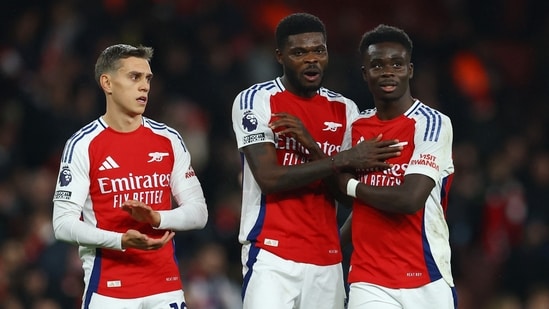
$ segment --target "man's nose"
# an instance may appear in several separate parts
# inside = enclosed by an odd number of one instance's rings
[[[318,62],[320,57],[316,52],[310,51],[312,52],[307,52],[305,56],[305,61],[308,62]]]

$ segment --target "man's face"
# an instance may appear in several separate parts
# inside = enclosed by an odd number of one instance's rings
[[[413,65],[410,61],[410,56],[401,44],[394,42],[382,42],[384,43],[373,44],[369,46],[364,56],[363,63],[363,77],[375,99],[390,101],[398,100],[409,93],[409,81],[413,76]]]
[[[125,114],[132,116],[138,115],[144,112],[148,99],[148,94],[150,90],[150,83],[153,75],[148,60],[135,57],[125,58],[120,60],[120,66],[117,71],[109,74],[113,103],[115,109]]]
[[[297,95],[309,97],[313,95],[321,87],[324,71],[328,63],[328,54],[326,42],[324,35],[319,32],[312,32],[293,35],[289,36],[286,44],[281,50],[277,50],[277,60],[283,66],[284,72],[285,87],[291,92]]]

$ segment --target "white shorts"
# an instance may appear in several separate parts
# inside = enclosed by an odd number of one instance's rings
[[[105,296],[95,293],[92,294],[89,304],[83,304],[81,309],[134,309],[138,308],[157,309],[187,309],[184,296],[184,293],[181,289],[176,291],[163,293],[139,298],[125,299],[114,298]]]
[[[444,279],[440,279],[421,287],[408,289],[392,289],[373,284],[360,282],[350,284],[348,309],[457,309],[457,300],[455,287],[450,287]]]
[[[312,308],[319,309],[343,309],[345,300],[343,272],[341,263],[325,266],[296,262],[283,259],[265,250],[254,248],[254,252],[250,253],[250,245],[244,245],[242,252],[244,281],[243,286],[243,309],[308,309]]]

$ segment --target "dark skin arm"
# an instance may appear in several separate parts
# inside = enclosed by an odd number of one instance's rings
[[[412,174],[405,176],[404,181],[400,186],[388,186],[376,187],[367,185],[363,183],[359,183],[357,187],[356,194],[357,198],[363,202],[373,207],[384,211],[405,214],[412,214],[423,208],[428,197],[435,184],[433,180],[427,176],[419,174]],[[340,229],[341,241],[342,248],[344,248],[352,242],[351,224],[352,220],[352,212]],[[339,183],[340,189],[346,192],[347,182],[353,175],[346,173],[339,177]]]
[[[310,142],[309,138],[304,138],[305,144],[308,144],[319,159],[311,162],[290,166],[283,166],[278,163],[275,146],[271,143],[260,143],[247,146],[243,148],[243,152],[254,176],[261,189],[265,194],[298,188],[317,180],[322,179],[333,174],[338,170],[362,168],[368,169],[373,168],[385,169],[391,166],[384,162],[390,158],[400,155],[401,147],[388,147],[398,142],[397,140],[381,141],[381,136],[374,139],[362,142],[348,150],[340,152],[333,156],[333,161],[329,156],[320,158],[320,154]],[[290,124],[291,120],[286,119],[281,122],[274,122],[270,125],[276,130],[282,131],[288,129],[295,131],[296,137],[303,133],[298,131],[300,126],[295,124]]]
[[[243,152],[254,176],[262,191],[265,194],[298,188],[317,180],[325,177],[331,174],[331,164],[329,160],[309,162],[309,163],[290,166],[279,165],[276,154],[276,150],[273,144],[269,143],[259,143],[244,147]]]
[[[412,214],[423,208],[428,197],[435,184],[433,180],[427,176],[419,174],[411,174],[405,176],[403,183],[397,186],[370,186],[363,183],[359,183],[356,189],[356,195],[359,200],[377,209],[389,212],[404,214]],[[339,187],[346,192],[347,182],[353,175],[346,173],[339,178]]]
[[[278,118],[270,124],[272,130],[282,135],[288,135],[293,137],[304,147],[309,151],[309,160],[314,161],[328,157],[320,148],[319,146],[304,126],[299,118],[287,113],[278,113],[272,115]],[[349,208],[352,203],[352,199],[342,192],[337,189],[337,178],[334,173],[323,179],[330,191],[339,202]]]
[[[278,118],[268,126],[275,132],[282,135],[288,135],[294,137],[302,145],[309,151],[309,156],[311,160],[316,160],[321,159],[328,156],[323,152],[307,130],[303,125],[300,119],[293,115],[286,113],[277,113],[272,115]]]
[[[371,171],[380,171],[391,167],[392,166],[384,161],[393,157],[399,156],[403,147],[389,147],[392,145],[398,143],[398,140],[390,140],[382,141],[382,134],[368,141],[363,145],[357,145],[352,149],[341,152],[332,157],[334,159],[332,168],[341,169],[355,169],[359,168]],[[330,157],[322,151],[318,144],[303,125],[300,119],[293,115],[286,113],[277,113],[272,115],[279,118],[269,125],[272,130],[282,135],[290,135],[309,151],[308,157],[313,161]]]

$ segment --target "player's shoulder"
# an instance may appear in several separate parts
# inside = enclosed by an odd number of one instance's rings
[[[318,94],[324,97],[329,101],[334,101],[343,102],[343,103],[356,105],[354,101],[351,99],[338,92],[329,89],[324,87],[321,87],[318,92],[320,93]]]
[[[367,109],[360,111],[358,118],[369,118],[375,115],[377,111],[377,109],[375,108],[369,108],[371,109]]]
[[[158,136],[165,138],[171,142],[172,146],[178,145],[182,146],[183,151],[187,153],[187,149],[184,141],[179,131],[170,126],[165,123],[157,121],[147,117],[143,116],[143,126],[149,129]]]
[[[62,159],[62,163],[71,162],[75,156],[86,153],[95,137],[96,137],[107,128],[107,125],[103,122],[101,118],[98,118],[85,125],[78,130],[71,136],[67,140],[63,152]]]
[[[90,140],[106,128],[108,126],[103,122],[101,117],[90,122],[82,127],[73,134],[67,141],[67,143],[75,143],[79,141]]]
[[[170,126],[163,122],[162,122],[143,116],[143,126],[150,129],[151,130],[155,133],[160,135],[171,136],[179,136],[179,132]]]
[[[447,116],[437,108],[418,99],[417,98],[414,102],[414,104],[412,107],[412,109],[420,109],[432,112],[438,114]]]
[[[416,99],[413,104],[411,108],[406,112],[406,116],[412,118],[435,119],[440,119],[446,122],[450,122],[450,117],[445,114],[438,109],[423,102],[417,99]]]
[[[269,99],[276,94],[284,91],[284,87],[279,77],[273,80],[257,83],[241,91],[236,97],[233,103],[233,112],[238,114],[244,111],[254,110],[263,108],[268,105]]]
[[[251,99],[254,95],[261,94],[271,94],[285,90],[279,78],[262,82],[256,83],[243,90],[238,94],[241,96],[245,96]]]

